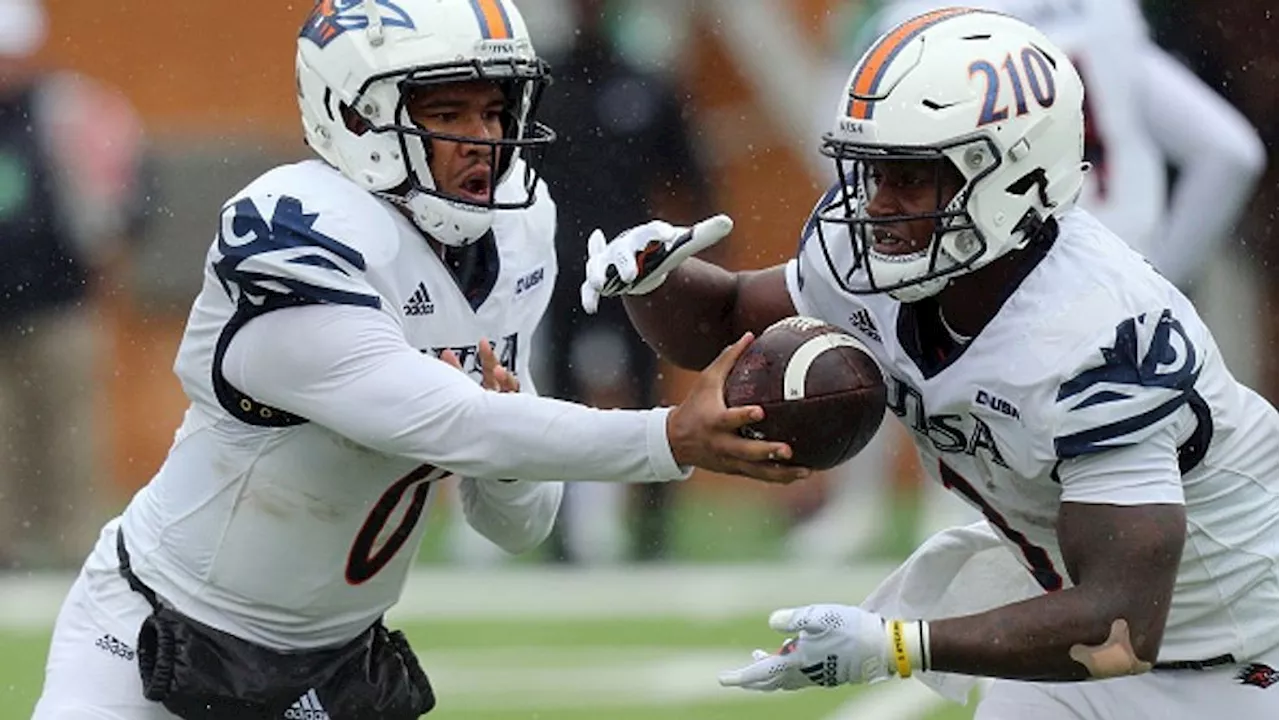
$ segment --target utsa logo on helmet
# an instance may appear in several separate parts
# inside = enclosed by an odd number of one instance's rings
[[[314,42],[320,47],[324,47],[331,41],[348,30],[361,29],[368,26],[368,17],[364,8],[365,0],[319,0],[302,27],[301,36]],[[417,28],[408,13],[390,0],[375,0],[384,26],[411,29]]]

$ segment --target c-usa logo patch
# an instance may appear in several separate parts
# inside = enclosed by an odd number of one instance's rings
[[[303,25],[300,36],[314,42],[317,46],[322,48],[346,31],[367,28],[369,23],[364,7],[364,0],[319,0]],[[390,0],[375,0],[379,10],[383,26],[416,29],[415,25],[407,12]]]

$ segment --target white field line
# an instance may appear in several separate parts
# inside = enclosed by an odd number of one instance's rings
[[[454,567],[422,567],[411,572],[401,600],[388,615],[394,621],[467,618],[604,619],[639,617],[678,617],[700,619],[737,618],[759,613],[762,625],[772,609],[819,602],[859,603],[893,567],[882,563],[843,568],[800,567],[780,564],[686,565],[623,566],[608,568],[572,568],[537,566],[473,569]],[[0,629],[50,627],[73,577],[69,575],[0,576]]]

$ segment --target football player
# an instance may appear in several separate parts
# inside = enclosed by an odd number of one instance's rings
[[[770,627],[792,636],[778,653],[757,651],[752,664],[721,674],[721,684],[763,691],[873,682],[921,673],[954,697],[966,697],[966,678],[996,677],[976,714],[980,720],[1042,718],[1273,717],[1279,689],[1260,681],[1277,663],[1278,432],[1277,410],[1230,375],[1208,330],[1184,295],[1077,202],[1086,180],[1083,84],[1069,56],[1035,28],[1006,15],[954,7],[908,19],[879,38],[852,70],[822,145],[841,179],[824,194],[804,228],[797,258],[769,269],[732,273],[704,261],[671,259],[653,248],[674,245],[683,232],[658,221],[626,231],[609,243],[594,235],[582,300],[589,311],[603,295],[622,294],[637,327],[667,358],[686,368],[704,368],[728,339],[798,313],[840,326],[866,344],[884,369],[892,411],[906,426],[929,474],[986,516],[982,525],[954,530],[923,545],[862,607],[831,604],[779,610],[770,617]],[[715,219],[693,236],[708,246],[731,229]]]
[[[1078,203],[1150,261],[1168,278],[1185,291],[1204,278],[1206,266],[1226,240],[1265,166],[1265,148],[1244,117],[1219,95],[1150,39],[1139,5],[1133,0],[972,0],[963,4],[1013,15],[1045,33],[1070,57],[1085,86],[1085,159],[1092,164]],[[887,498],[892,454],[886,432],[851,465],[840,470],[829,509],[818,515],[793,537],[800,554],[844,554],[859,540],[874,540]],[[827,87],[835,94],[847,78],[849,65],[880,35],[906,19],[948,5],[937,0],[884,0],[867,4],[858,14],[870,13],[851,45],[857,54],[840,53],[840,63],[833,62]],[[925,518],[951,519],[950,504],[930,491],[924,498]],[[1220,299],[1202,289],[1196,302],[1209,317],[1231,299]],[[1251,348],[1252,339],[1232,335],[1221,338],[1229,359],[1236,344]],[[1177,167],[1176,181],[1170,186],[1166,164]],[[1216,316],[1234,317],[1238,308],[1229,305]],[[850,529],[849,512],[866,517]],[[830,124],[824,107],[815,122]]]
[[[1152,262],[1159,271],[1181,288],[1187,287],[1226,240],[1265,166],[1265,147],[1245,118],[1227,101],[1151,40],[1138,3],[1133,0],[977,0],[964,4],[1010,15],[1029,23],[1050,37],[1073,62],[1085,87],[1085,158],[1091,165],[1078,203]],[[866,23],[867,39],[859,53],[876,37],[909,18],[946,6],[934,0],[889,0]],[[1169,186],[1166,162],[1178,170],[1175,183]]]
[[[762,411],[723,407],[722,376],[750,338],[739,339],[680,407],[642,411],[603,411],[536,397],[528,379],[530,340],[555,284],[555,206],[526,158],[555,137],[534,115],[549,71],[531,47],[524,21],[509,0],[323,0],[306,19],[296,45],[297,88],[306,141],[320,158],[269,170],[225,203],[174,368],[191,403],[163,467],[101,534],[58,617],[36,718],[410,718],[430,710],[434,694],[402,635],[385,630],[380,618],[399,598],[424,530],[424,516],[441,477],[459,475],[467,521],[509,552],[528,550],[547,536],[560,502],[563,480],[654,482],[680,480],[695,465],[785,483],[807,473],[774,461],[790,454],[784,444],[748,441],[734,432]]]

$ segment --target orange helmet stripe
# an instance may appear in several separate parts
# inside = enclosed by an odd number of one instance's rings
[[[509,39],[513,38],[513,32],[506,12],[501,0],[471,0],[472,7],[480,24],[482,33],[485,39]]]
[[[921,32],[946,19],[977,11],[971,8],[953,7],[932,11],[902,23],[880,39],[866,55],[864,60],[857,70],[853,83],[847,114],[855,119],[870,119],[875,101],[859,100],[857,96],[866,97],[874,94],[890,63],[897,53]]]

